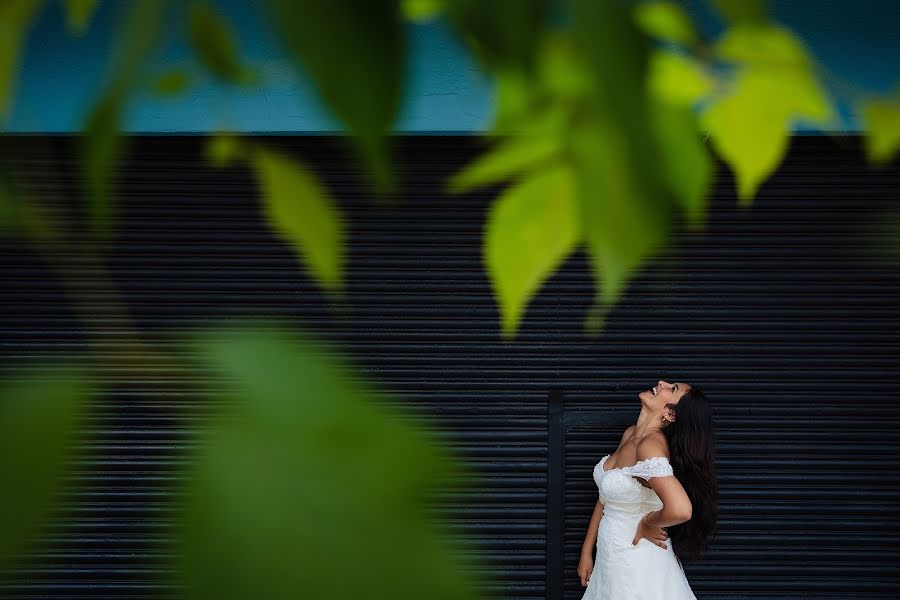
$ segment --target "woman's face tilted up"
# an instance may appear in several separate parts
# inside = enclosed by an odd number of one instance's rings
[[[640,392],[639,397],[642,403],[655,414],[665,415],[665,419],[673,422],[676,418],[675,412],[671,409],[680,401],[681,397],[691,389],[688,384],[681,382],[676,382],[670,383],[664,380],[660,380],[651,389]]]

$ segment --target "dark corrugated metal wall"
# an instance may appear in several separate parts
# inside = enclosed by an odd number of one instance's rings
[[[271,138],[311,162],[340,199],[350,223],[349,284],[354,313],[337,320],[288,250],[260,222],[256,187],[246,171],[207,169],[198,137],[137,137],[122,173],[123,212],[109,270],[138,327],[153,341],[169,330],[227,314],[278,315],[342,343],[371,376],[443,425],[446,439],[482,477],[477,488],[438,497],[434,510],[461,536],[479,541],[496,582],[485,593],[502,598],[580,598],[576,559],[596,494],[590,474],[594,463],[614,449],[624,424],[637,415],[637,394],[661,377],[696,383],[715,403],[720,432],[721,534],[704,562],[684,565],[697,595],[704,598],[897,597],[899,586],[897,541],[900,403],[896,378],[900,342],[896,308],[900,269],[879,263],[860,237],[867,219],[897,200],[898,170],[872,171],[863,164],[858,138],[795,137],[789,159],[749,211],[738,208],[730,173],[720,167],[706,234],[680,233],[676,246],[659,256],[632,283],[600,338],[584,337],[580,328],[593,292],[586,256],[578,252],[533,300],[515,344],[499,341],[497,311],[480,257],[481,231],[492,193],[447,198],[439,192],[443,179],[477,154],[480,144],[475,137],[415,137],[398,139],[409,192],[398,207],[376,207],[337,138]],[[8,597],[165,597],[157,544],[169,509],[166,493],[193,405],[179,382],[148,379],[143,386],[116,387],[116,369],[104,371],[112,387],[91,427],[97,436],[74,463],[74,480],[86,484],[48,531],[49,547],[3,589]],[[97,319],[80,322],[49,270],[18,243],[3,239],[2,327],[5,359],[82,349],[91,330],[115,340],[115,323]],[[37,178],[34,188],[49,205],[80,218],[71,138],[6,138],[14,162]],[[562,456],[561,497],[547,485],[550,451]],[[558,394],[561,427],[551,440],[550,393]],[[77,277],[91,280],[86,267]]]

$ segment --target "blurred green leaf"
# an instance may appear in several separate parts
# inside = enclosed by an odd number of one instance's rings
[[[60,490],[67,458],[78,432],[77,423],[86,409],[90,391],[85,374],[79,367],[72,365],[35,364],[22,367],[4,382],[0,396],[0,490],[0,532],[0,572],[15,565],[30,547],[49,513],[56,504],[55,495]]]
[[[191,83],[191,78],[188,72],[181,70],[174,70],[163,74],[156,78],[153,83],[153,90],[156,95],[163,97],[169,97],[178,95],[183,93],[187,90]]]
[[[27,192],[9,169],[6,157],[0,157],[0,233],[12,236],[24,236],[38,242],[60,241],[61,237],[56,224],[51,216],[32,195]]]
[[[444,528],[430,521],[426,507],[429,494],[466,474],[458,463],[438,447],[437,438],[410,424],[408,416],[389,409],[375,389],[356,378],[350,365],[334,347],[260,323],[244,321],[225,330],[202,332],[187,355],[205,363],[200,367],[218,410],[200,429],[196,451],[183,478],[183,498],[176,519],[177,566],[190,598],[206,599],[287,598],[371,599],[398,600],[421,598],[424,589],[430,598],[461,599],[476,597],[464,574],[473,570]]]
[[[167,4],[166,0],[137,0],[119,5],[125,9],[124,20],[115,27],[116,37],[114,48],[111,79],[96,103],[90,108],[85,125],[85,134],[81,140],[82,152],[81,171],[88,191],[90,220],[94,234],[106,237],[112,234],[115,215],[113,200],[113,189],[118,162],[130,145],[128,138],[120,135],[121,122],[127,102],[134,88],[144,77],[141,67],[146,58],[155,48],[160,36],[163,17]]]
[[[402,5],[404,16],[407,20],[417,22],[424,22],[432,20],[440,15],[444,9],[445,0],[402,0]]]
[[[237,55],[232,30],[228,23],[206,2],[195,1],[191,6],[188,24],[188,39],[201,61],[211,73],[223,81],[240,85],[248,85],[256,82],[252,72],[244,68]]]
[[[900,147],[900,92],[895,92],[893,98],[881,99],[864,99],[859,102],[858,109],[866,130],[865,139],[865,148],[867,159],[873,166],[885,167]]]
[[[698,39],[689,16],[679,4],[669,1],[639,3],[634,9],[635,19],[640,28],[653,37],[663,40],[689,45],[696,43]]]
[[[685,215],[689,228],[694,231],[701,231],[705,224],[709,198],[709,192],[715,173],[714,165],[708,150],[698,134],[698,119],[691,107],[669,103],[656,97],[651,103],[652,125],[662,152],[661,166],[669,188],[680,205]]]
[[[91,17],[95,12],[100,0],[65,0],[67,22],[67,26],[70,33],[80,36],[86,32]]]
[[[564,166],[555,166],[535,171],[505,190],[492,205],[485,232],[484,257],[486,269],[490,275],[495,296],[500,307],[503,338],[510,339],[514,336],[528,303],[547,279],[573,251],[581,240],[579,211],[575,194],[574,175],[571,168]]]
[[[263,194],[265,213],[272,227],[285,237],[320,284],[330,293],[340,293],[343,288],[343,262],[345,246],[344,224],[339,208],[315,174],[302,163],[285,154],[259,146],[253,149],[252,157]]]
[[[656,51],[651,54],[648,77],[648,86],[650,91],[664,101],[683,106],[691,106],[711,93],[714,87],[714,82],[711,76],[707,74],[702,65],[690,57],[666,51]]]
[[[537,60],[538,78],[543,89],[556,100],[580,100],[597,92],[583,50],[578,47],[572,35],[556,30],[547,30],[542,37]]]
[[[489,139],[498,139],[508,135],[535,135],[539,137],[549,136],[564,139],[577,104],[586,96],[595,92],[590,71],[580,51],[574,47],[572,36],[559,30],[547,30],[542,33],[536,53],[536,70],[532,74],[518,68],[501,68],[494,72],[495,90],[495,111],[491,125],[484,135]]]
[[[0,118],[5,122],[11,113],[11,109],[16,88],[15,84],[23,46],[26,37],[37,17],[42,4],[41,0],[3,0],[0,4]]]
[[[900,207],[896,203],[887,207],[866,213],[863,223],[863,235],[859,235],[857,239],[861,242],[862,248],[869,252],[876,261],[886,267],[893,269],[900,268]]]
[[[762,23],[768,19],[768,2],[765,0],[712,0],[712,4],[717,8],[724,18],[733,23]]]
[[[648,77],[648,85],[650,96],[651,121],[661,153],[663,171],[669,188],[681,205],[690,229],[700,231],[705,224],[709,190],[714,174],[714,165],[705,144],[699,140],[698,120],[691,107],[713,91],[713,81],[700,64],[690,57],[667,51],[658,50],[651,53]]]
[[[739,203],[748,206],[756,194],[759,187],[777,168],[785,154],[790,136],[789,122],[785,117],[783,107],[777,106],[778,98],[769,95],[777,91],[765,78],[753,77],[751,71],[740,75],[741,80],[732,93],[709,108],[701,116],[703,128],[709,130],[716,151],[730,166],[735,173]],[[775,102],[774,112],[769,106]]]
[[[735,80],[729,92],[709,105],[702,115],[703,128],[708,129],[718,152],[736,173],[739,201],[743,206],[751,203],[759,187],[777,168],[783,159],[791,133],[793,119],[800,118],[825,127],[836,116],[827,95],[814,75],[812,62],[802,45],[791,32],[777,25],[735,26],[717,43],[716,50],[720,57],[738,63]]]
[[[550,137],[516,136],[504,140],[493,149],[483,154],[448,179],[446,189],[450,193],[465,193],[477,188],[502,182],[540,163],[548,161],[563,150],[559,141]]]
[[[205,149],[207,159],[215,166],[220,168],[228,166],[237,160],[246,158],[248,153],[247,149],[240,137],[226,132],[220,132],[212,135],[209,139]]]
[[[766,23],[758,25],[736,25],[728,29],[714,45],[713,49],[717,57],[724,60],[752,66],[770,66],[808,69],[812,62],[809,54],[803,43],[791,30],[774,23]]]
[[[661,157],[651,119],[647,89],[649,41],[636,27],[629,8],[622,3],[587,0],[569,0],[578,43],[584,50],[599,92],[576,116],[570,139],[570,152],[577,175],[579,200],[584,231],[596,286],[599,290],[585,324],[590,332],[598,330],[634,272],[644,260],[657,252],[666,242],[670,223],[671,203],[666,193],[666,176],[659,166]]]
[[[82,157],[82,167],[88,191],[89,210],[94,233],[107,237],[112,231],[115,215],[112,196],[117,161],[130,145],[127,138],[119,134],[120,124],[127,90],[122,86],[108,90],[98,103],[93,106],[85,126],[84,149]]]
[[[574,116],[578,110],[578,103],[554,100],[548,100],[541,103],[530,111],[525,117],[518,128],[520,136],[527,136],[537,140],[557,140],[554,143],[564,146],[565,140],[571,127]]]
[[[538,92],[531,79],[516,71],[501,70],[494,73],[494,113],[491,126],[486,134],[487,138],[496,138],[511,132],[515,132],[527,116],[534,108],[538,99]]]
[[[581,215],[596,285],[599,290],[586,323],[589,330],[598,330],[624,290],[633,273],[639,269],[644,260],[659,251],[667,242],[671,208],[663,187],[666,172],[656,164],[652,174],[640,171],[640,162],[626,132],[615,119],[586,114],[572,134],[572,151],[578,176]]]
[[[539,40],[549,14],[550,0],[492,0],[488,2],[481,0],[447,0],[445,10],[449,20],[460,34],[481,64],[492,71],[514,71],[529,74],[533,73]]]
[[[6,234],[16,234],[21,233],[24,226],[23,204],[20,191],[16,184],[7,172],[5,163],[0,160],[0,229]]]
[[[389,137],[400,106],[405,79],[406,45],[405,24],[399,2],[395,0],[340,0],[305,2],[294,2],[290,0],[266,0],[271,25],[285,46],[288,55],[299,69],[310,76],[325,104],[352,131],[354,143],[367,168],[366,172],[379,196],[392,191],[395,185],[389,147]]]

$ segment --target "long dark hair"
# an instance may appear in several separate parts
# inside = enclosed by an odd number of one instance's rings
[[[685,559],[700,558],[717,532],[718,512],[718,488],[715,464],[716,450],[716,434],[709,402],[701,389],[692,385],[673,408],[677,419],[662,429],[668,441],[671,462],[675,476],[683,486],[692,504],[692,516],[688,521],[667,528],[676,555]]]

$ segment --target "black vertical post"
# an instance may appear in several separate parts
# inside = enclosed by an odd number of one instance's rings
[[[549,393],[548,408],[548,454],[547,495],[546,570],[546,598],[562,598],[564,582],[564,487],[565,433],[563,421],[564,411],[564,400],[562,391],[554,390]]]

